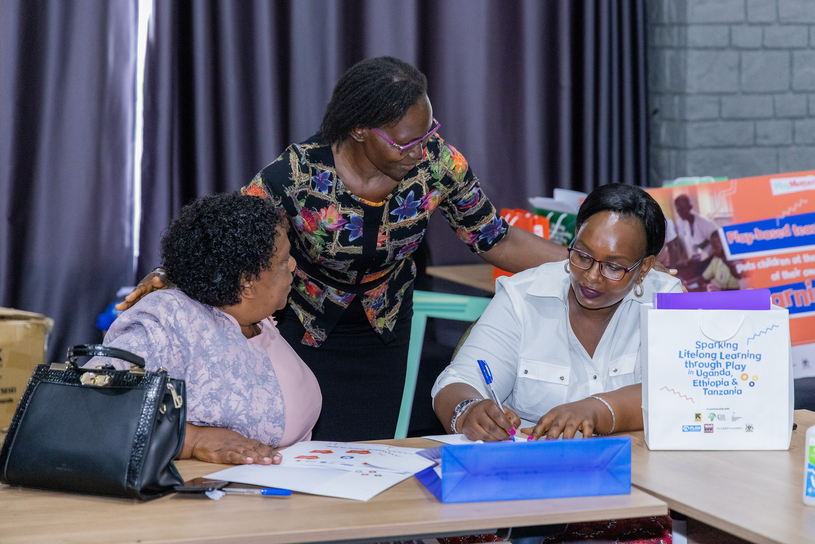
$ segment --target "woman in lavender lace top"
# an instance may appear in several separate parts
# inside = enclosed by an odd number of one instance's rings
[[[162,239],[163,267],[175,288],[152,292],[117,318],[106,335],[105,344],[131,351],[145,357],[149,371],[165,366],[171,376],[187,380],[187,421],[185,443],[179,458],[195,458],[209,462],[241,464],[278,464],[282,458],[277,448],[311,438],[311,431],[320,413],[322,398],[315,376],[278,332],[271,314],[285,306],[295,270],[284,220],[263,198],[234,194],[201,198],[183,209]]]

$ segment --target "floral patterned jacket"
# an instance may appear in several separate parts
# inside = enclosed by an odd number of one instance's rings
[[[292,253],[298,264],[289,303],[307,330],[301,343],[317,347],[325,340],[355,296],[360,296],[370,324],[386,343],[394,338],[393,328],[406,291],[415,278],[416,270],[411,255],[423,238],[431,215],[437,207],[461,239],[476,253],[488,251],[505,236],[508,226],[482,191],[464,156],[435,134],[428,142],[425,157],[399,184],[383,202],[370,202],[353,195],[337,176],[332,149],[316,136],[303,143],[291,145],[272,163],[263,169],[241,192],[268,198],[290,218]]]

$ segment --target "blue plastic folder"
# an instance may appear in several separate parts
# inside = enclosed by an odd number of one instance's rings
[[[524,443],[503,442],[444,446],[425,450],[418,454],[440,463],[416,474],[417,479],[443,503],[550,498],[601,495],[631,494],[631,437],[603,437],[599,438],[566,440],[543,440]]]

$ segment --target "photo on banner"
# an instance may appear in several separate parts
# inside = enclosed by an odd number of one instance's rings
[[[702,184],[646,189],[662,207],[668,222],[665,248],[658,258],[667,266],[678,270],[678,276],[689,291],[702,291],[769,288],[773,304],[789,310],[794,377],[815,376],[815,171],[802,172],[733,179]]]

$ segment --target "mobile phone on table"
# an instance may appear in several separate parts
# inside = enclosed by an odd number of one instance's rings
[[[215,490],[219,490],[226,486],[229,482],[227,481],[212,479],[203,477],[199,477],[186,481],[183,484],[174,486],[174,491],[182,493],[203,493]]]

